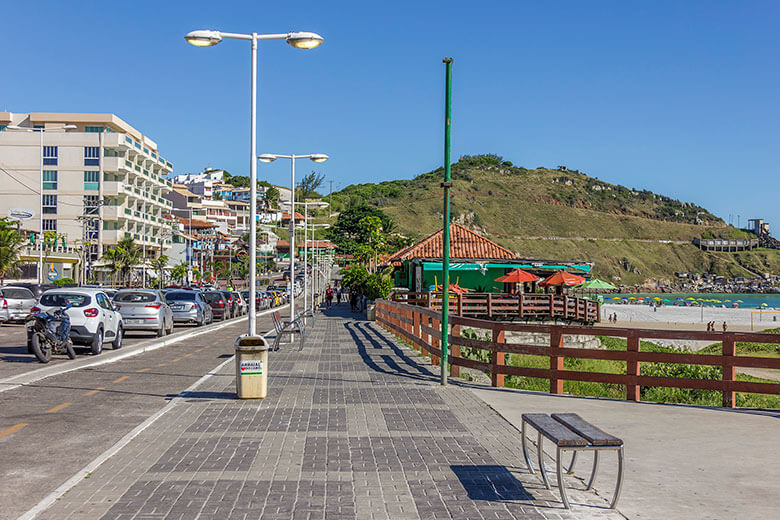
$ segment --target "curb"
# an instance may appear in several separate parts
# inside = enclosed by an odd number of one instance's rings
[[[135,345],[115,351],[105,351],[96,359],[92,357],[69,361],[53,366],[49,366],[13,376],[0,380],[0,393],[7,391],[51,377],[80,369],[111,363],[173,344],[177,343],[183,340],[224,328],[246,319],[246,316],[192,330],[179,332],[167,337],[147,340]],[[279,310],[277,307],[256,313],[256,318]]]

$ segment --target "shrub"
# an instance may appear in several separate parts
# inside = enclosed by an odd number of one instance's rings
[[[51,282],[55,285],[59,286],[59,287],[76,285],[75,279],[71,278],[62,278]]]

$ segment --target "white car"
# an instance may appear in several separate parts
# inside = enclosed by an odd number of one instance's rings
[[[71,303],[71,307],[66,311],[71,321],[71,328],[70,337],[74,343],[84,344],[89,346],[93,355],[101,354],[105,342],[112,342],[114,350],[121,348],[123,339],[123,322],[122,317],[117,308],[102,289],[94,288],[74,288],[49,289],[42,294],[38,303],[31,312],[43,311],[49,313]],[[28,345],[30,335],[28,330]]]

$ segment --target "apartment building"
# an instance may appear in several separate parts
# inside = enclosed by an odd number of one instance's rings
[[[42,222],[43,230],[55,233],[69,245],[91,243],[89,255],[93,261],[125,237],[132,237],[145,248],[148,260],[158,257],[170,244],[170,229],[162,217],[173,205],[164,197],[172,188],[172,183],[163,177],[171,173],[173,165],[161,156],[156,143],[114,114],[60,113],[20,113],[0,112],[0,208],[2,216],[15,207],[28,210],[35,216],[23,224],[25,229],[39,231]],[[29,130],[15,130],[8,126],[18,126]],[[66,124],[74,129],[63,129]]]

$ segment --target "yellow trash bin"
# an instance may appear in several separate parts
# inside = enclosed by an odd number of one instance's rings
[[[267,372],[268,344],[264,338],[242,336],[237,339],[235,346],[236,390],[238,399],[262,399],[266,397],[267,389]]]

